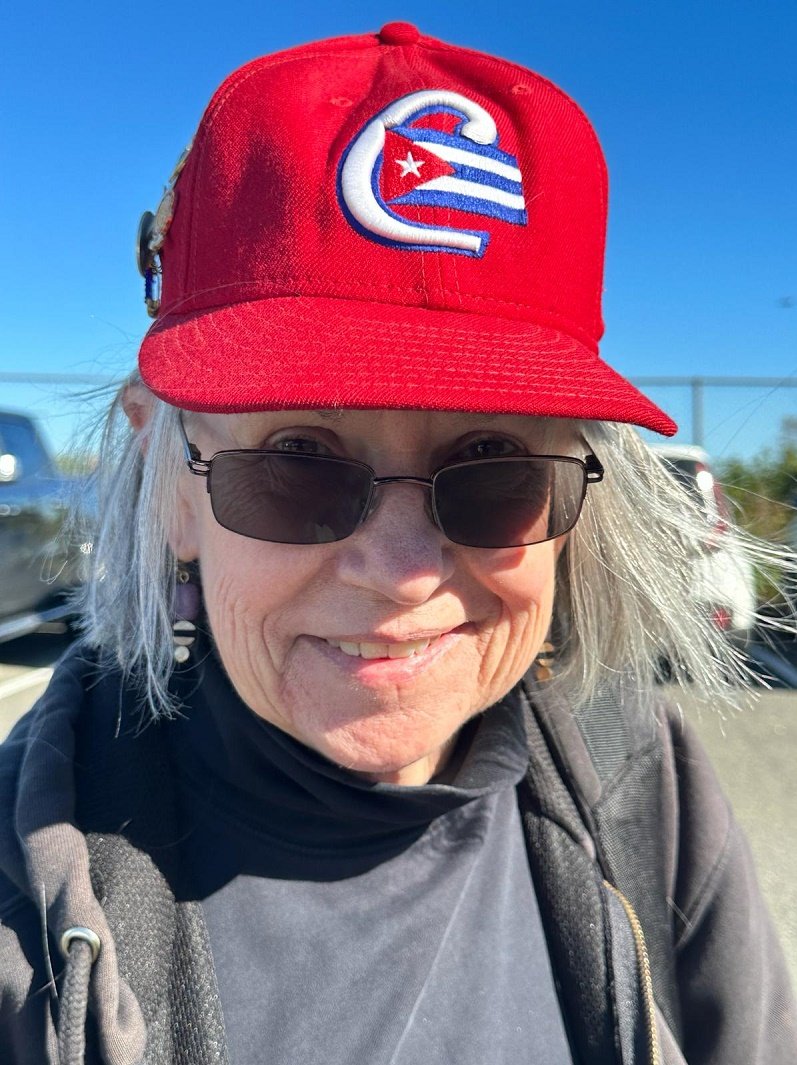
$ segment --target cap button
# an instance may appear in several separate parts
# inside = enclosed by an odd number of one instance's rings
[[[378,35],[381,43],[388,45],[408,45],[415,44],[418,40],[420,36],[419,30],[413,25],[408,22],[390,22],[383,26]]]

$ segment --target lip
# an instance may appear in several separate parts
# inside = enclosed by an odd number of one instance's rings
[[[472,628],[469,623],[450,630],[429,632],[416,636],[405,636],[400,640],[382,635],[331,637],[346,642],[404,643],[414,639],[434,639],[428,648],[409,657],[392,659],[388,658],[368,659],[348,655],[327,643],[325,638],[308,637],[314,647],[338,669],[348,676],[367,684],[393,683],[411,679],[431,667],[458,644]]]

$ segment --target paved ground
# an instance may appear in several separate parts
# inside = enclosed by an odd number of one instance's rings
[[[685,712],[697,727],[736,813],[750,840],[757,864],[762,888],[774,917],[797,985],[797,691],[762,692],[758,699],[724,721],[713,711],[698,708],[687,697],[681,700]]]
[[[0,645],[0,741],[4,738],[16,719],[30,707],[46,686],[52,673],[52,666],[69,644],[68,636],[34,635]]]
[[[722,720],[716,712],[698,708],[687,693],[681,700],[684,711],[697,726],[740,821],[748,834],[757,861],[762,887],[773,913],[797,984],[797,691],[767,691],[741,711]],[[69,643],[65,637],[36,636],[0,645],[0,739],[47,685],[52,665]]]

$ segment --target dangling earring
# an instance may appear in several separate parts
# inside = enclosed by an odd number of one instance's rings
[[[184,563],[177,562],[175,574],[175,585],[173,615],[174,650],[173,656],[176,663],[183,664],[190,658],[191,648],[196,638],[196,622],[200,606],[200,591],[198,585],[191,580],[192,572]]]
[[[536,680],[539,682],[544,682],[548,681],[553,677],[552,662],[555,648],[551,642],[544,642],[535,661],[534,667]]]

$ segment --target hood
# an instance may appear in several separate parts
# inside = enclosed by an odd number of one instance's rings
[[[137,998],[119,971],[116,944],[108,919],[93,890],[89,861],[89,839],[77,826],[76,774],[88,768],[75,762],[78,743],[77,723],[87,702],[87,691],[98,688],[96,663],[74,648],[59,664],[49,687],[34,708],[19,721],[0,749],[0,869],[16,891],[31,900],[38,915],[51,996],[58,998],[56,981],[66,966],[57,945],[67,928],[89,928],[99,937],[101,948],[92,969],[89,990],[90,1010],[96,1017],[102,1037],[102,1050],[109,1065],[133,1065],[141,1060],[146,1039],[146,1026]],[[55,1061],[54,1033],[49,1032],[50,1054]]]

